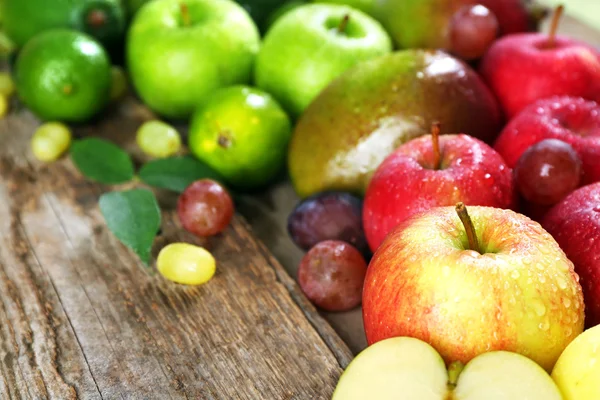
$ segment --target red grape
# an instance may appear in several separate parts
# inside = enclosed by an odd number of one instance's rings
[[[525,199],[535,204],[548,206],[555,204],[578,187],[580,183],[582,170],[582,162],[576,151],[567,143],[557,139],[545,139],[527,149],[521,156],[514,169],[515,181],[520,192]]]
[[[362,200],[348,193],[340,192],[322,192],[307,198],[300,202],[288,217],[288,233],[297,246],[306,251],[318,243],[327,240],[340,240],[351,244],[364,254],[369,251],[362,225]]]
[[[499,30],[499,24],[495,15],[487,8],[481,5],[468,5],[462,7],[455,13],[451,19],[449,27],[449,34],[452,52],[463,59],[470,60],[478,59],[483,55],[498,36]]]
[[[305,295],[317,306],[324,310],[331,311],[345,311],[358,306],[361,302],[363,284],[367,269],[366,261],[358,250],[346,242],[329,240],[321,242],[308,251],[301,261],[298,272],[298,282]]]
[[[195,182],[188,186],[179,198],[177,209],[179,218],[184,228],[188,231],[198,236],[202,237],[213,236],[223,231],[229,224],[232,218],[234,211],[234,207],[232,199],[226,189],[218,183],[209,179],[204,179]]]

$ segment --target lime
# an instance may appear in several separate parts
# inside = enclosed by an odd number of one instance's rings
[[[266,185],[280,173],[285,165],[288,143],[291,136],[291,124],[289,118],[278,103],[268,94],[260,90],[244,86],[233,86],[215,92],[210,99],[194,112],[189,131],[189,146],[192,153],[219,173],[233,186],[242,189],[253,189]]]
[[[177,153],[181,147],[181,138],[177,131],[171,126],[161,121],[155,120],[144,122],[144,124],[138,129],[136,136],[136,141],[141,150],[145,153],[153,157],[159,158],[163,158],[171,156]]]
[[[15,71],[15,80],[17,92],[23,103],[42,119],[82,122],[97,114],[107,103],[111,88],[111,67],[107,54],[96,40],[85,34],[74,31],[60,29],[45,32],[35,37],[24,46],[16,60]]]
[[[112,45],[122,40],[125,29],[125,14],[120,0],[54,0],[50,2],[46,0],[1,0],[0,4],[5,32],[14,43],[19,48],[36,35],[49,29],[62,28],[69,28],[88,33],[106,45]]]
[[[72,135],[70,129],[64,124],[57,122],[50,122],[42,125],[35,132],[31,140],[31,148],[34,155],[38,160],[46,162],[54,161],[61,157],[68,149],[70,147]]]

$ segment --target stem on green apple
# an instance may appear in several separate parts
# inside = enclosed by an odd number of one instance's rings
[[[434,159],[433,170],[439,170],[441,166],[441,153],[439,141],[440,132],[441,128],[441,124],[438,122],[434,122],[431,127],[432,141],[433,147]]]
[[[555,45],[556,34],[560,20],[564,11],[564,5],[560,4],[556,9],[553,16],[550,29],[548,41],[548,47],[554,47]]]
[[[448,384],[449,388],[453,389],[456,387],[459,376],[463,370],[465,366],[462,362],[458,361],[453,361],[450,365],[448,369]]]
[[[337,28],[337,31],[340,33],[344,33],[346,29],[350,19],[350,15],[349,14],[345,14]]]
[[[182,22],[184,26],[189,26],[191,25],[191,21],[189,13],[189,9],[187,4],[182,2],[181,4],[180,2],[180,10],[181,14]]]
[[[466,207],[464,203],[459,202],[455,208],[458,215],[465,229],[467,236],[469,244],[469,249],[477,252],[481,253],[480,247],[477,238],[475,229]]]

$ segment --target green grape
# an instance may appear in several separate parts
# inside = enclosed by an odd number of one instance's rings
[[[144,123],[138,130],[136,138],[137,143],[143,152],[150,156],[158,158],[163,158],[171,156],[177,153],[181,147],[181,139],[177,131],[171,126],[161,121],[153,120]]]
[[[7,97],[10,97],[15,91],[15,85],[13,80],[10,74],[5,72],[0,72],[0,95]]]
[[[9,104],[7,99],[6,96],[2,95],[0,95],[0,118],[4,118],[7,114],[9,110]]]
[[[111,71],[111,88],[110,97],[111,101],[115,101],[120,99],[126,94],[128,85],[127,78],[123,69],[117,66],[112,66]]]
[[[214,276],[216,269],[216,263],[214,257],[204,248],[190,244],[184,243],[173,243],[164,247],[159,253],[157,260],[157,268],[161,275],[167,279],[176,283],[188,285],[198,285],[206,283]]]
[[[72,136],[70,129],[64,124],[57,122],[51,122],[41,125],[35,132],[31,140],[31,146],[33,154],[38,160],[46,162],[54,161],[61,157],[70,147]]]

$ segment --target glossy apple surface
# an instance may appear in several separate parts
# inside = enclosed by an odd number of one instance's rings
[[[482,59],[480,66],[480,73],[498,98],[507,118],[511,119],[526,107],[538,100],[554,96],[576,96],[600,102],[600,52],[588,44],[566,37],[557,36],[554,46],[548,45],[548,35],[539,33],[525,33],[505,36],[494,43]]]
[[[453,365],[448,372],[443,360],[433,347],[423,341],[409,337],[395,337],[374,344],[359,354],[351,363],[341,377],[334,393],[333,400],[362,400],[366,399],[389,400],[409,399],[416,400],[512,400],[520,399],[537,400],[561,400],[560,392],[546,371],[529,359],[519,354],[501,351],[485,353],[470,361],[464,369],[453,371]]]
[[[511,169],[506,166],[501,156],[484,142],[469,136],[461,135],[440,135],[439,145],[441,153],[439,169],[434,167],[434,153],[431,134],[413,140],[401,146],[380,165],[371,180],[364,199],[363,216],[363,227],[370,247],[374,252],[392,229],[410,216],[437,206],[449,206],[461,201],[468,205],[491,206],[501,208],[514,208],[516,199]]]
[[[552,372],[552,377],[562,393],[564,400],[595,400],[600,399],[600,325],[587,330],[576,338],[565,350],[559,358]]]
[[[586,308],[586,326],[590,327],[600,324],[600,183],[595,183],[578,189],[555,206],[546,214],[542,222],[543,227],[554,237],[569,258],[574,264],[576,272],[579,276],[584,295]]]
[[[465,230],[453,207],[438,207],[404,221],[382,243],[369,265],[363,292],[363,318],[368,344],[396,336],[409,336],[425,340],[438,350],[446,362],[460,361],[466,363],[478,355],[493,350],[504,350],[526,355],[549,372],[562,351],[583,330],[584,308],[582,291],[572,264],[566,257],[554,239],[537,223],[513,211],[487,207],[470,206],[469,211],[482,253],[470,250]]]
[[[506,125],[494,144],[494,149],[500,153],[509,167],[514,168],[523,153],[533,145],[545,139],[559,139],[571,145],[577,152],[581,158],[583,171],[582,182],[584,184],[600,181],[600,126],[600,104],[579,97],[559,96],[538,101],[527,107]]]

